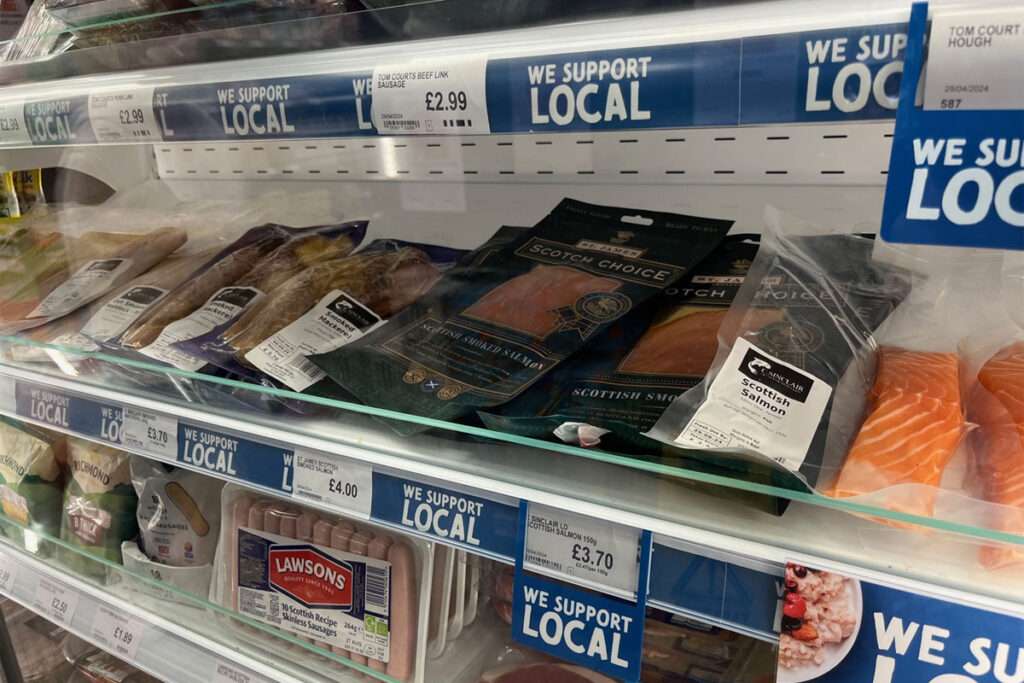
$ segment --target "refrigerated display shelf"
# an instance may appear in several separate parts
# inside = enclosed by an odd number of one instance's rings
[[[1023,544],[1018,536],[947,521],[916,518],[865,506],[749,483],[735,491],[736,482],[691,472],[689,481],[652,465],[646,472],[592,459],[583,468],[577,459],[551,453],[559,447],[536,441],[538,449],[499,443],[487,444],[387,437],[364,421],[346,418],[344,423],[317,421],[307,429],[269,417],[172,400],[48,375],[0,364],[1,395],[9,397],[0,412],[199,471],[324,510],[368,518],[377,523],[507,562],[514,561],[516,508],[521,500],[655,532],[650,603],[767,639],[774,638],[776,595],[785,562],[796,557],[808,566],[848,566],[924,593],[941,595],[1014,614],[1024,609],[1020,571],[985,572],[975,560],[978,547],[996,541]],[[234,458],[196,462],[187,449],[158,438],[156,445],[137,447],[113,440],[102,415],[123,417],[124,409],[136,409],[143,418],[130,418],[171,435],[171,442],[187,439],[188,430],[238,441]],[[332,464],[339,480],[358,482],[362,490],[355,500],[339,493],[332,500],[313,484],[312,492],[296,492],[294,463],[300,456]],[[426,505],[417,524],[414,498],[407,486],[453,495],[482,506],[474,521],[461,517],[462,538],[452,538],[448,519],[433,527],[438,507]],[[57,421],[31,409],[33,388],[66,397],[67,410]],[[793,501],[782,518],[766,514],[764,494],[786,495]],[[925,530],[901,529],[865,520],[866,514],[927,523]]]

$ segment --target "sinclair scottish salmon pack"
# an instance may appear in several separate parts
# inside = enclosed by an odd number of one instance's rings
[[[481,419],[491,429],[533,436],[557,436],[568,442],[584,446],[595,446],[608,431],[618,447],[621,439],[634,443],[641,432],[649,430],[668,406],[679,394],[698,383],[709,369],[718,347],[717,331],[757,252],[758,235],[732,235],[679,281],[616,322],[559,367],[513,401],[491,412],[480,412]],[[651,445],[647,439],[639,437],[643,445]]]
[[[689,450],[696,458],[749,471],[749,463],[758,463],[797,475],[791,484],[815,486],[825,469],[832,471],[847,452],[859,410],[835,410],[835,400],[849,390],[862,401],[874,379],[876,344],[872,334],[904,299],[910,290],[910,271],[871,259],[875,240],[865,235],[828,232],[768,207],[765,214],[766,227],[757,256],[719,331],[719,351],[705,380],[673,402],[647,435]]]
[[[372,334],[332,352],[310,357],[334,380],[367,404],[438,419],[453,420],[477,410],[509,401],[626,313],[678,280],[722,240],[731,225],[729,221],[591,205],[566,199],[536,226],[476,267],[452,269],[429,293]],[[406,423],[394,427],[401,431],[415,431],[421,427]]]

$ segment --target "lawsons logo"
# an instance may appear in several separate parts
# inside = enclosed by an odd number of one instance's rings
[[[310,546],[272,546],[269,552],[269,583],[272,588],[293,598],[308,608],[330,608],[348,610],[352,607],[353,570],[350,564],[335,559]]]
[[[752,349],[748,349],[739,367],[740,372],[746,376],[777,391],[781,394],[802,403],[806,400],[814,381],[814,379],[782,364],[771,357],[763,355]]]

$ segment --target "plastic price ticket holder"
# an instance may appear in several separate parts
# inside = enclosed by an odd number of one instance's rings
[[[928,3],[913,4],[886,188],[881,233],[883,239],[894,242],[1024,250],[1024,212],[1018,199],[1024,183],[1020,145],[1016,146],[1016,163],[1000,162],[1000,155],[1012,154],[1014,140],[1019,140],[1024,132],[1024,103],[1013,89],[1004,85],[1005,70],[1011,70],[1019,79],[1020,56],[1024,54],[1024,37],[1014,42],[1002,42],[983,58],[998,65],[996,77],[967,60],[965,74],[979,83],[964,86],[948,85],[941,90],[954,94],[937,96],[931,93],[942,75],[937,68],[930,72],[924,101],[938,107],[917,106],[916,99],[923,66],[928,14]],[[986,4],[958,16],[962,25],[951,24],[938,36],[938,17],[934,17],[930,48],[932,55],[942,51],[943,62],[956,47],[956,28],[970,29],[983,12],[1024,13],[1020,7]],[[979,98],[970,92],[958,97],[956,93],[959,89],[999,91],[998,99]],[[1000,109],[963,109],[967,107],[992,106]]]
[[[633,600],[607,596],[579,589],[564,583],[528,574],[524,567],[527,550],[527,528],[529,516],[529,503],[521,500],[519,509],[517,547],[515,565],[513,610],[511,635],[515,641],[532,648],[626,681],[638,681],[640,676],[643,633],[651,561],[652,535],[647,529],[640,533],[636,592]]]

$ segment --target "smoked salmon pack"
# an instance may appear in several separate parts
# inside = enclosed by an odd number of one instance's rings
[[[682,279],[614,323],[556,369],[510,403],[479,415],[488,428],[531,436],[556,435],[570,443],[593,447],[608,430],[619,448],[621,439],[646,446],[653,445],[640,434],[651,428],[671,401],[701,380],[716,356],[718,329],[757,252],[758,235],[731,235]]]
[[[334,381],[369,405],[442,420],[455,420],[479,410],[509,401],[630,310],[677,281],[722,241],[732,221],[597,206],[565,199],[539,224],[476,267],[451,269],[430,292],[373,333],[332,352],[310,357]],[[389,422],[396,430],[409,433],[423,428],[420,424]]]
[[[221,532],[215,564],[217,568],[210,599],[253,620],[272,626],[395,679],[409,683],[424,681],[433,558],[431,544],[378,526],[323,514],[231,484],[223,489]],[[275,647],[276,638],[264,637],[267,647]]]
[[[721,327],[719,349],[709,374],[700,384],[673,401],[648,435],[687,450],[697,459],[740,469],[752,465],[773,470],[787,486],[813,487],[833,474],[846,454],[874,378],[876,345],[873,334],[910,292],[910,270],[872,259],[874,239],[858,234],[830,233],[768,207],[765,212],[766,228],[758,254]],[[848,390],[859,399],[837,410],[836,396],[845,396]]]

